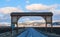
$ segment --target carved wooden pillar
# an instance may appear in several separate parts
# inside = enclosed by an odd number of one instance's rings
[[[41,16],[44,18],[45,22],[45,29],[47,33],[47,21],[46,16]]]
[[[45,16],[46,26],[45,24],[46,30],[47,33],[47,20]]]
[[[18,34],[18,23],[16,23],[16,34]]]
[[[17,29],[16,27],[16,32],[18,35],[18,29],[19,31],[18,26],[18,21],[21,16],[17,16],[17,22],[16,20],[17,24],[16,22]]]
[[[16,34],[18,34],[18,21],[17,23],[18,19],[18,16],[15,17],[17,17],[16,20],[17,20],[16,23]]]
[[[46,16],[46,24],[49,24],[51,25],[51,33],[52,31],[52,16]],[[46,25],[46,26],[47,26],[48,25]]]
[[[52,21],[52,16],[51,18],[51,33],[53,28]]]
[[[14,20],[13,15],[11,18],[11,34],[13,35],[13,32],[12,31],[13,31],[15,27],[15,23],[13,22]]]
[[[11,32],[13,35],[12,31],[15,29],[15,25],[17,24],[17,16],[12,16],[11,19],[11,28],[12,28]],[[16,34],[18,34],[18,31],[16,29]]]
[[[21,16],[17,16],[17,20],[16,27],[17,25],[16,32],[18,35],[18,21],[20,17]]]

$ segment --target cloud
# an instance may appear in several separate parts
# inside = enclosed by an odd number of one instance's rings
[[[26,9],[31,10],[46,10],[55,9],[58,5],[57,4],[53,5],[49,5],[39,4],[30,4],[32,5],[28,5],[27,4]]]
[[[28,10],[37,12],[36,11],[42,12],[41,11],[45,12],[45,11],[49,12],[53,12],[55,15],[60,14],[60,10],[57,10],[58,6],[59,8],[60,6],[59,4],[48,5],[40,4],[29,4],[31,5],[27,5],[26,8]]]
[[[60,22],[60,20],[55,20],[52,22]]]
[[[30,21],[32,19],[28,18],[22,18],[23,21]]]
[[[0,26],[11,26],[11,24],[7,22],[2,22],[1,21]]]
[[[1,14],[4,16],[0,16],[0,21],[3,20],[3,21],[6,20],[6,22],[8,18],[9,21],[11,17],[9,16],[11,15],[7,15],[3,14],[5,15]]]
[[[60,14],[60,10],[59,10],[53,9],[55,10],[49,10],[55,14],[53,15],[59,15]]]
[[[22,22],[29,21],[32,19],[25,17],[21,17],[18,22]]]
[[[41,20],[34,20],[24,21],[27,22],[45,22],[45,20],[43,19]]]
[[[16,12],[22,12],[22,10],[18,8],[14,7],[3,7],[5,8],[0,8],[0,13],[9,14],[7,13]]]

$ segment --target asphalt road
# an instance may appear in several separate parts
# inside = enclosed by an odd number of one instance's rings
[[[27,28],[24,32],[17,36],[18,37],[49,37],[39,32],[33,28]]]

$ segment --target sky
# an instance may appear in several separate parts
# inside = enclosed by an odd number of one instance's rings
[[[15,12],[34,12],[32,11],[37,12],[52,12],[53,14],[53,21],[59,21],[60,19],[60,0],[0,0],[0,23],[11,23],[11,18],[10,13]],[[33,17],[35,16],[31,17],[26,17],[28,16],[24,17],[21,17],[19,20],[19,22],[31,21],[38,20],[43,20],[43,18],[41,17]]]

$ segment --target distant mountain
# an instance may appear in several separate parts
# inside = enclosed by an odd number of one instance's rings
[[[54,22],[53,25],[60,25],[60,22]]]

